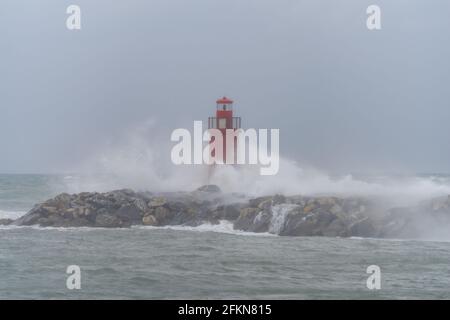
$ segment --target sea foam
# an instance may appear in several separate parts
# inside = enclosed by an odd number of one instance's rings
[[[26,214],[26,211],[8,211],[0,210],[0,219],[10,219],[14,220],[19,218],[25,214]]]

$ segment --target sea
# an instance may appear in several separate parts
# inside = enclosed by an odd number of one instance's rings
[[[55,228],[0,226],[0,299],[450,299],[450,241],[389,240],[354,238],[302,237],[283,237],[270,234],[259,234],[235,231],[229,223],[224,221],[217,225],[206,224],[196,227],[135,227],[124,229],[80,228]],[[55,175],[0,175],[0,218],[17,218],[24,214],[36,204],[67,190],[66,177]],[[79,288],[70,287],[72,272],[70,266],[79,267]]]

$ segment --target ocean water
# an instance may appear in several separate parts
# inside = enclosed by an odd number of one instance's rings
[[[0,299],[225,299],[450,299],[450,242],[364,239],[348,239],[317,237],[281,237],[268,234],[257,234],[233,231],[231,224],[224,222],[219,225],[204,225],[197,227],[136,227],[128,229],[73,228],[50,228],[0,226]],[[38,202],[66,190],[63,177],[30,175],[14,176],[0,176],[0,217],[18,217]],[[81,290],[69,290],[66,286],[68,265],[78,265],[81,270]],[[381,268],[381,290],[369,290],[365,284],[369,275],[365,271],[372,264]]]

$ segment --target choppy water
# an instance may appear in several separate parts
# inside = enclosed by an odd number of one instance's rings
[[[400,241],[365,239],[313,238],[283,237],[236,232],[227,223],[216,226],[205,225],[195,228],[176,227],[172,228],[90,229],[86,228],[63,229],[26,227],[0,227],[0,299],[18,298],[71,299],[89,298],[100,299],[167,299],[255,298],[260,299],[362,299],[405,299],[422,298],[450,299],[450,242]],[[52,196],[58,190],[43,187],[51,178],[43,176],[16,177],[0,178],[0,209],[10,215],[28,209],[33,203]],[[79,265],[81,269],[81,290],[67,290],[66,285],[66,268],[70,265]],[[369,290],[366,286],[366,267],[376,264],[381,268],[381,290]]]

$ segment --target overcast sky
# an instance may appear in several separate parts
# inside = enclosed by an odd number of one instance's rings
[[[48,172],[71,171],[97,150],[150,119],[155,123],[153,130],[168,145],[171,130],[181,127],[191,128],[193,120],[207,119],[215,110],[215,100],[226,93],[237,102],[235,108],[245,127],[280,129],[281,151],[284,156],[333,172],[450,172],[450,18],[450,2],[446,0],[370,0],[213,0],[103,1],[63,0],[1,0],[0,8],[0,172]],[[369,31],[366,27],[366,8],[376,2],[382,9],[382,31]],[[66,30],[66,7],[77,3],[82,9],[82,31]]]

